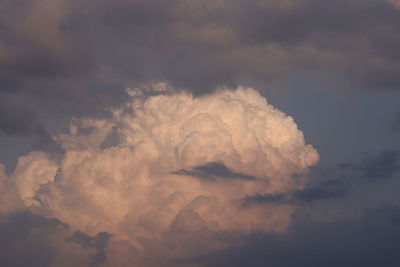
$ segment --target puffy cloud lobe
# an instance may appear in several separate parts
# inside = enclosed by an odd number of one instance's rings
[[[27,156],[23,156],[18,159],[18,163],[13,175],[14,180],[20,196],[25,203],[30,205],[39,203],[35,200],[34,201],[35,192],[39,189],[40,185],[48,183],[53,181],[58,167],[54,162],[50,160],[46,154],[42,152],[32,152]]]
[[[284,193],[303,188],[305,179],[306,168],[318,162],[318,154],[311,146],[305,144],[303,134],[292,119],[274,108],[254,89],[240,87],[233,91],[221,88],[214,94],[196,98],[187,93],[171,94],[163,84],[157,95],[146,97],[138,89],[129,90],[132,100],[121,108],[112,110],[113,117],[106,119],[78,118],[72,121],[69,134],[61,134],[56,139],[65,151],[63,158],[57,163],[41,152],[33,152],[19,160],[15,173],[17,188],[27,205],[35,199],[55,217],[88,235],[94,235],[102,231],[112,234],[116,240],[126,240],[139,254],[154,250],[154,244],[159,244],[158,250],[165,249],[177,257],[182,250],[189,249],[182,238],[192,233],[229,230],[242,232],[258,229],[282,232],[288,226],[295,204],[242,207],[241,200],[246,195]],[[180,171],[192,169],[224,179],[198,179],[191,174]],[[117,134],[116,145],[103,146],[108,136]],[[164,238],[169,236],[178,243],[173,246],[165,245]]]

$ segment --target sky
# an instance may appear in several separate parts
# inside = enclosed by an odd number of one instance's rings
[[[298,266],[335,267],[366,266],[400,266],[400,218],[400,1],[395,0],[115,0],[1,0],[0,5],[0,223],[0,266],[75,267],[241,266],[286,267]]]

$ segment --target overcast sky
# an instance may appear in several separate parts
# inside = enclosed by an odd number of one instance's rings
[[[11,266],[258,266],[279,267],[304,266],[400,266],[400,139],[400,0],[95,0],[1,0],[0,5],[0,205],[0,266]]]

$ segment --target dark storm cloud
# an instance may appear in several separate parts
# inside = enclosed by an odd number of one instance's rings
[[[363,177],[375,180],[383,179],[392,177],[396,174],[400,174],[400,151],[383,151],[377,156],[369,158],[361,162],[357,163],[351,163],[341,164],[340,167],[346,170],[354,171]]]
[[[235,238],[240,245],[232,246],[226,249],[222,249],[206,255],[195,258],[178,260],[174,262],[176,265],[195,264],[202,266],[261,266],[281,267],[302,266],[336,267],[340,266],[344,267],[361,266],[369,267],[382,266],[394,267],[400,265],[400,257],[398,250],[400,243],[400,207],[387,205],[373,210],[368,210],[359,219],[351,221],[341,221],[319,222],[297,218],[288,231],[283,234],[276,234],[261,232],[256,232]]]
[[[4,0],[0,5],[0,98],[21,97],[21,103],[2,107],[4,113],[27,113],[24,98],[30,99],[29,117],[39,118],[37,124],[44,124],[46,118],[64,119],[79,114],[97,113],[106,106],[115,105],[123,101],[123,88],[134,87],[143,82],[158,80],[170,82],[174,87],[188,89],[196,95],[209,93],[219,85],[262,85],[266,87],[277,86],[291,72],[321,73],[326,72],[344,76],[356,83],[358,87],[381,88],[398,88],[400,84],[400,39],[398,32],[400,21],[399,9],[389,1],[377,0],[342,0],[323,2],[316,0],[294,1],[187,0],[181,1],[140,0],[92,1]],[[1,130],[16,134],[32,131],[32,120],[14,120],[12,127],[2,118]]]
[[[197,166],[190,170],[180,170],[176,172],[173,172],[173,174],[192,176],[198,178],[210,180],[214,180],[219,178],[226,179],[237,179],[252,180],[257,179],[257,177],[235,172],[231,170],[222,163],[216,162],[212,162],[204,165]]]
[[[21,267],[29,266],[36,267],[42,267],[51,266],[56,254],[56,249],[50,240],[53,235],[61,229],[65,229],[66,225],[55,219],[48,219],[41,216],[32,214],[28,212],[18,212],[1,218],[0,223],[0,266]]]
[[[85,234],[79,231],[76,231],[72,236],[67,239],[68,242],[75,242],[82,245],[84,247],[88,248],[92,248],[96,250],[95,254],[90,255],[91,265],[93,266],[99,264],[104,263],[107,261],[107,257],[105,249],[106,249],[107,243],[109,240],[111,236],[109,233],[105,232],[98,233],[96,236],[92,237]]]
[[[323,199],[328,199],[342,197],[346,195],[346,186],[344,182],[336,179],[332,179],[321,182],[320,184],[307,187],[301,190],[297,190],[291,193],[287,193],[269,194],[249,196],[244,199],[243,202],[244,207],[255,204],[261,205],[264,204],[291,204],[296,203],[300,204],[308,203]]]

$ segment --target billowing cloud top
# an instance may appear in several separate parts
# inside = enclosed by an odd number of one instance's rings
[[[57,161],[46,153],[37,151],[20,158],[13,176],[19,193],[25,204],[43,207],[61,221],[80,231],[92,235],[102,231],[110,233],[118,240],[128,240],[134,248],[142,250],[149,244],[160,242],[166,234],[175,231],[198,231],[204,228],[213,231],[230,230],[244,232],[258,229],[276,231],[283,231],[288,225],[295,204],[272,204],[268,206],[243,206],[243,199],[256,194],[283,193],[300,189],[304,186],[306,169],[317,162],[319,158],[314,148],[305,144],[303,134],[297,127],[292,118],[275,109],[255,89],[239,87],[235,90],[220,89],[214,94],[196,98],[187,93],[171,94],[165,84],[153,85],[159,92],[148,97],[139,89],[127,90],[131,98],[125,106],[111,111],[113,115],[108,119],[78,118],[70,123],[70,133],[57,135],[56,139],[65,151],[61,159]]]

